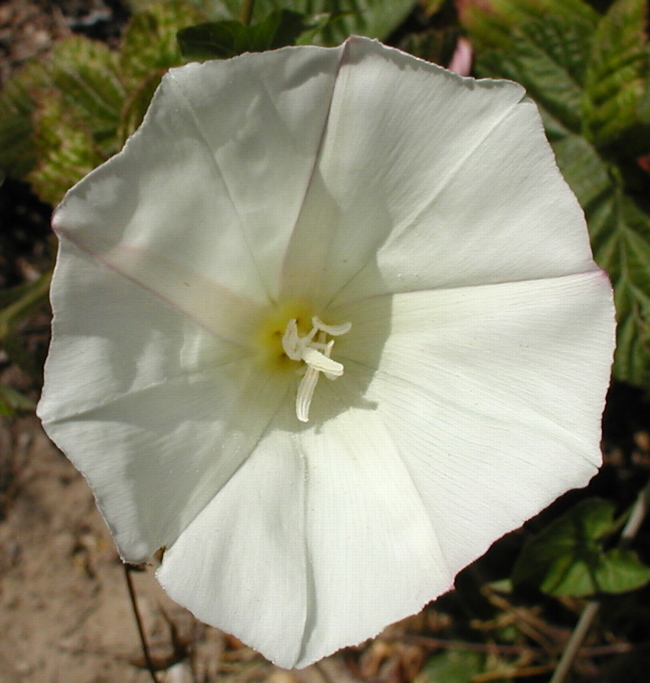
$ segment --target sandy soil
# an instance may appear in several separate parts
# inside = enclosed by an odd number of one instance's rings
[[[50,443],[35,417],[15,419],[0,418],[0,455],[6,484],[11,476],[11,486],[5,493],[5,517],[0,523],[0,681],[4,683],[145,683],[151,679],[144,665],[123,569],[107,529],[97,510],[89,487],[64,456]],[[132,574],[154,661],[164,669],[159,680],[174,683],[221,681],[268,681],[272,683],[323,683],[323,673],[342,683],[351,680],[339,658],[327,660],[320,670],[312,667],[301,672],[287,672],[273,667],[236,640],[197,622],[189,613],[170,601],[156,582],[152,565]]]
[[[104,523],[95,506],[91,492],[83,479],[49,441],[34,418],[3,425],[3,447],[13,449],[12,459],[17,478],[6,518],[0,526],[0,603],[2,637],[0,643],[0,681],[53,682],[148,681],[150,676],[133,665],[139,656],[138,640],[122,567]],[[147,630],[153,642],[169,643],[168,627],[163,617],[162,607],[175,623],[188,622],[187,615],[168,600],[155,581],[151,571],[133,573]]]

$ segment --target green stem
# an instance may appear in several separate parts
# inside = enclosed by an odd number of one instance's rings
[[[250,25],[252,18],[254,8],[255,0],[242,0],[242,4],[241,8],[240,19],[241,23],[245,25]]]
[[[29,313],[40,305],[47,297],[48,292],[52,275],[51,271],[47,271],[37,280],[29,285],[22,297],[4,309],[0,314],[0,343],[8,336],[16,322],[28,316]]]

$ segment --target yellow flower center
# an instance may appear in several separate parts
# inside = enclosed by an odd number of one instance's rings
[[[343,364],[332,359],[331,355],[335,340],[330,338],[347,333],[352,327],[350,322],[338,325],[325,324],[317,315],[309,317],[306,313],[306,306],[294,303],[279,306],[262,327],[262,344],[271,359],[278,368],[283,368],[288,361],[293,368],[296,362],[301,364],[295,371],[303,375],[297,390],[296,401],[296,416],[302,422],[308,422],[310,408],[316,386],[321,373],[331,380],[340,377],[344,371]]]

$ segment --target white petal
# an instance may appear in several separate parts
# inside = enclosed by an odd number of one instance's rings
[[[53,338],[45,369],[46,380],[38,413],[47,421],[58,420],[114,400],[134,391],[140,391],[173,377],[241,359],[249,352],[245,349],[218,339],[156,295],[111,270],[63,239],[60,244],[53,286],[50,295],[54,311]]]
[[[276,382],[243,361],[253,325],[260,325],[259,309],[277,289],[280,265],[311,174],[326,116],[341,51],[300,48],[175,70],[165,77],[141,129],[130,139],[124,150],[73,188],[57,211],[53,223],[61,239],[61,251],[51,293],[55,315],[53,341],[46,371],[47,383],[38,411],[50,435],[87,476],[125,559],[142,561],[160,545],[168,544],[217,492],[254,445],[286,392],[286,380]]]
[[[355,341],[355,335],[383,344],[378,367],[363,398],[374,407],[400,451],[426,506],[452,572],[456,572],[484,552],[493,541],[539,511],[567,489],[586,485],[600,463],[600,419],[609,378],[614,328],[609,282],[601,272],[554,279],[393,296],[390,336],[374,321],[373,304],[365,301],[365,313],[360,310],[350,333],[337,346],[349,379],[357,372],[366,375],[365,358]],[[354,320],[352,305],[344,313]]]
[[[348,40],[336,84],[322,149],[289,252],[285,274],[285,291],[299,291],[322,302],[345,301],[381,293],[555,276],[594,269],[581,210],[556,167],[534,104],[524,99],[524,89],[507,81],[478,81],[463,78],[398,51],[362,39]]]
[[[198,618],[236,635],[281,667],[303,667],[344,646],[372,636],[390,622],[420,609],[427,600],[451,588],[453,577],[440,550],[435,531],[413,483],[389,435],[374,413],[347,411],[317,428],[307,427],[299,437],[284,430],[283,423],[295,420],[293,412],[284,410],[253,453],[215,498],[167,551],[157,577],[171,597],[194,612]],[[328,391],[321,394],[318,411],[336,411],[337,395]]]
[[[259,302],[276,298],[281,264],[315,163],[340,57],[340,49],[296,48],[247,56],[232,60],[195,64],[172,70],[163,80],[140,130],[129,140],[122,152],[81,181],[66,197],[54,217],[55,228],[89,253],[101,256],[117,247],[148,253],[156,260],[189,268],[210,281]]]
[[[557,277],[596,270],[590,248],[587,228],[580,206],[558,170],[550,147],[547,143],[536,106],[527,99],[518,104],[460,166],[444,177],[426,205],[397,225],[377,256],[377,265],[385,285],[392,291],[406,291]]]
[[[157,548],[172,544],[178,535],[215,496],[253,449],[279,404],[285,397],[286,387],[256,375],[254,382],[248,377],[249,363],[245,361],[188,376],[181,376],[139,392],[133,392],[123,398],[63,421],[44,422],[46,430],[88,480],[124,559],[133,562],[145,562]]]
[[[124,558],[134,562],[144,561],[160,546],[169,545],[218,490],[250,452],[287,392],[287,378],[268,377],[238,348],[220,341],[189,319],[185,319],[155,295],[97,263],[64,240],[57,268],[57,285],[52,292],[55,315],[53,340],[45,370],[46,383],[38,411],[47,432],[87,477]]]
[[[232,633],[279,665],[290,668],[298,658],[305,624],[307,599],[307,568],[304,534],[305,501],[304,496],[305,480],[304,461],[289,433],[276,432],[266,437],[255,452],[165,554],[157,577],[172,599],[189,608],[200,619]]]
[[[119,244],[106,250],[88,254],[119,274],[153,293],[184,316],[193,320],[217,337],[248,349],[267,308],[199,274],[192,268],[170,261],[151,250]],[[64,231],[59,234],[60,242],[68,241]],[[96,249],[104,242],[100,236],[95,243]]]
[[[611,295],[605,278],[594,266],[580,209],[559,175],[543,137],[538,115],[516,84],[466,80],[376,43],[354,37],[339,49],[294,48],[175,70],[165,78],[141,130],[114,159],[95,171],[69,193],[54,217],[62,248],[53,284],[54,335],[39,412],[49,433],[88,478],[125,560],[144,561],[158,546],[168,546],[159,577],[172,596],[206,621],[229,630],[282,666],[304,666],[343,646],[366,638],[450,588],[454,573],[481,554],[489,544],[572,486],[584,485],[598,463],[599,422],[613,342]],[[294,403],[299,376],[279,376],[261,367],[248,350],[260,311],[279,296],[309,299],[334,329],[351,322],[352,330],[336,338],[331,361],[318,367],[345,373],[315,386],[308,425],[298,423]]]
[[[354,320],[352,329],[336,342],[346,373],[334,382],[318,383],[310,425],[296,429],[292,412],[284,406],[253,454],[196,523],[185,532],[165,558],[160,579],[172,596],[205,620],[234,633],[281,666],[305,666],[346,645],[371,637],[387,624],[412,613],[451,587],[455,573],[485,551],[494,539],[517,526],[568,488],[585,484],[597,467],[600,405],[591,395],[604,396],[613,341],[613,324],[609,286],[601,272],[555,279],[383,297],[339,309],[339,316]],[[275,508],[296,534],[305,534],[304,584],[291,574],[297,588],[291,596],[282,575],[295,569],[276,548],[284,544],[295,559],[294,538],[277,543],[278,532],[267,533]],[[272,471],[287,466],[280,453],[291,461],[301,452],[304,457],[306,493],[285,490],[303,475]],[[305,512],[294,519],[286,512],[290,496],[298,496]],[[241,595],[246,595],[248,614],[242,613]],[[278,487],[277,498],[260,491]],[[251,558],[265,557],[263,570]],[[305,589],[304,613],[297,614]],[[240,500],[246,500],[243,513],[236,511]]]
[[[306,531],[310,576],[309,608],[302,652],[295,666],[303,667],[346,645],[354,644],[375,635],[389,623],[419,610],[427,601],[452,588],[453,576],[438,543],[437,534],[396,446],[377,413],[354,407],[316,428],[304,431],[301,441],[307,464]],[[336,407],[338,386],[346,376],[334,383],[327,383],[319,399],[321,404],[331,401]]]

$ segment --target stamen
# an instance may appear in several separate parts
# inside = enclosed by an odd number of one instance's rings
[[[282,339],[282,346],[284,351],[289,358],[296,361],[302,361],[307,365],[307,369],[299,385],[296,400],[296,415],[300,421],[307,422],[309,418],[309,410],[320,373],[324,373],[327,378],[331,380],[341,376],[344,371],[344,365],[330,358],[334,343],[334,339],[327,341],[327,336],[337,336],[347,333],[351,328],[350,322],[339,325],[326,325],[315,315],[312,319],[312,329],[307,335],[300,337],[298,333],[297,320],[293,319],[289,320]]]
[[[339,336],[350,331],[352,325],[349,321],[340,325],[328,325],[324,323],[315,315],[312,319],[312,325],[317,329],[331,336]]]
[[[308,368],[299,385],[296,400],[296,414],[298,419],[302,422],[308,422],[309,418],[309,411],[314,392],[318,381],[319,375],[319,371],[311,367]]]
[[[288,323],[283,336],[282,343],[283,349],[287,356],[292,360],[301,360],[302,356],[300,348],[300,339],[298,335],[297,323],[296,319],[291,319]]]
[[[310,367],[320,372],[323,372],[334,377],[338,377],[343,374],[344,368],[342,364],[333,360],[313,347],[307,347],[303,354],[302,360]],[[333,346],[333,339],[331,343]]]

